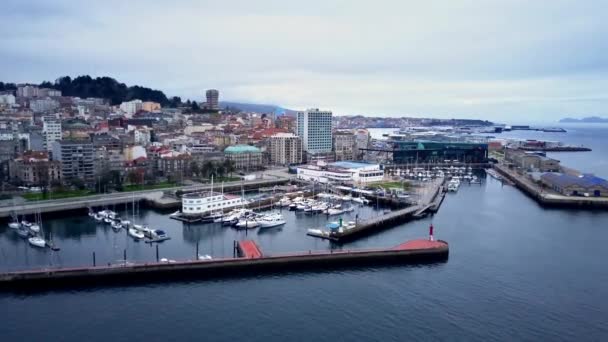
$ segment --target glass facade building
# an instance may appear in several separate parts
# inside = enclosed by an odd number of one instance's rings
[[[455,161],[469,163],[482,163],[487,162],[488,156],[488,144],[484,143],[450,142],[420,141],[394,141],[393,158],[393,162],[397,164],[422,163],[443,163],[449,161],[451,162]]]

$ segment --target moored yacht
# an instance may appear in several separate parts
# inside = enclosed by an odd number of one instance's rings
[[[46,242],[43,238],[38,236],[33,236],[35,237],[30,237],[28,240],[29,244],[33,246],[42,248],[46,247]]]
[[[260,228],[267,228],[274,227],[282,225],[286,223],[286,221],[282,215],[280,214],[272,214],[264,216],[256,221],[259,223]]]

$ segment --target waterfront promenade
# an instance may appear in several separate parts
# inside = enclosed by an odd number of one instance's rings
[[[28,202],[23,204],[0,207],[0,218],[5,217],[9,217],[12,213],[16,213],[20,215],[33,214],[37,212],[45,213],[86,208],[100,206],[130,203],[134,201],[146,200],[153,203],[158,202],[162,205],[163,200],[165,193],[206,191],[211,189],[211,184],[204,185],[184,186],[161,189],[132,191],[133,192],[120,192],[87,196],[62,199]],[[285,183],[289,180],[287,178],[277,178],[246,181],[227,182],[223,184],[224,191],[239,190],[243,187],[247,189],[271,186]],[[214,189],[218,189],[219,185],[215,184]]]

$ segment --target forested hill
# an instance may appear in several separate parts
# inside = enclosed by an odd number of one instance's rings
[[[109,99],[112,105],[116,105],[122,102],[134,99],[139,99],[143,101],[152,101],[161,103],[164,106],[171,105],[174,101],[179,103],[179,100],[173,97],[170,101],[162,91],[139,86],[128,86],[109,77],[101,77],[93,78],[86,75],[84,76],[79,76],[73,79],[69,76],[65,76],[58,79],[53,83],[46,81],[40,84],[41,87],[52,88],[61,90],[63,96],[74,96],[82,98],[87,98],[92,97]]]

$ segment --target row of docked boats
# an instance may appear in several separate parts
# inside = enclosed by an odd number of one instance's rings
[[[41,225],[38,223],[33,223],[26,220],[20,220],[15,219],[9,223],[9,228],[14,229],[19,236],[23,238],[28,240],[28,242],[31,246],[36,247],[43,248],[47,246],[47,242],[42,235],[41,229]]]
[[[282,198],[277,202],[276,201],[275,206],[280,207],[287,207],[291,210],[304,210],[307,204],[311,204],[322,205],[324,201],[353,202],[361,204],[368,204],[371,202],[369,200],[363,197],[354,197],[350,195],[340,195],[325,193],[320,193],[315,196],[320,200],[316,201],[309,199],[308,200],[303,197],[298,197],[291,199],[286,196]]]
[[[233,226],[239,229],[268,228],[284,225],[286,221],[282,214],[277,212],[263,213],[256,213],[249,209],[241,208],[239,209],[235,209],[215,219],[214,222],[218,223],[222,223],[222,225]]]
[[[135,224],[128,220],[120,218],[116,212],[108,209],[97,212],[90,211],[89,216],[98,222],[102,222],[110,225],[114,231],[118,232],[123,229],[127,229],[127,234],[137,241],[146,239],[146,242],[159,242],[170,239],[170,238],[164,230],[150,228],[146,225]]]
[[[289,210],[303,212],[309,214],[318,214],[335,215],[339,215],[346,212],[354,211],[354,207],[350,206],[344,208],[342,203],[333,204],[329,202],[322,201],[309,198],[310,199],[305,199],[302,197],[294,198],[288,206]]]

